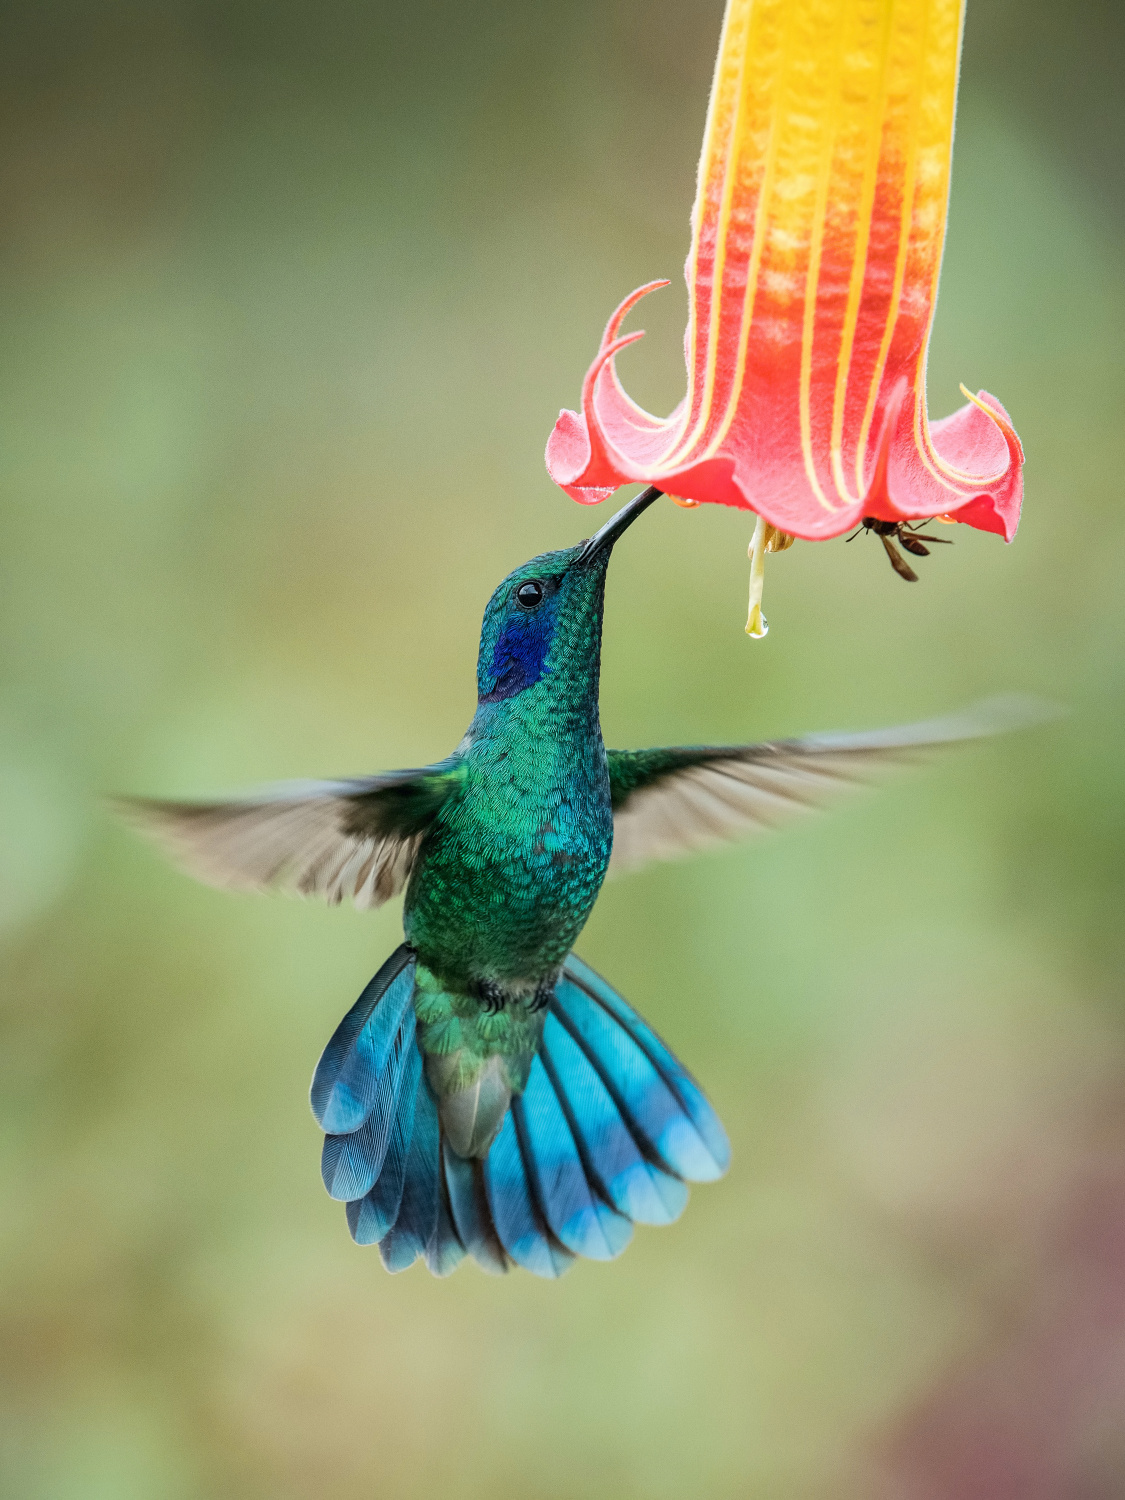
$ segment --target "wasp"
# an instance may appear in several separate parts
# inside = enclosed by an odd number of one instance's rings
[[[912,526],[908,523],[887,521],[868,516],[863,518],[861,526],[846,540],[850,541],[862,531],[871,531],[880,538],[894,571],[903,579],[910,582],[918,581],[918,576],[893,543],[895,539],[907,551],[915,556],[929,556],[929,549],[924,543],[952,545],[952,539],[938,537],[918,532],[917,527],[926,523],[920,522]]]

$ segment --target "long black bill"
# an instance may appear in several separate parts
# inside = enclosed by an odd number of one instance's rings
[[[649,486],[629,502],[619,511],[594,535],[587,542],[575,561],[578,566],[585,566],[602,553],[608,553],[622,534],[642,512],[646,510],[664,492],[655,486]]]

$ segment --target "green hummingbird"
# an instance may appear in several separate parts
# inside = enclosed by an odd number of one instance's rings
[[[435,1274],[448,1274],[468,1252],[487,1271],[504,1271],[512,1261],[548,1278],[560,1274],[579,1256],[606,1260],[622,1252],[636,1223],[668,1223],[683,1211],[689,1182],[719,1178],[729,1165],[729,1143],[717,1115],[690,1074],[631,1007],[572,952],[607,875],[775,825],[937,745],[993,731],[988,714],[857,735],[825,735],[762,744],[605,750],[598,716],[604,583],[613,545],[661,492],[650,486],[584,543],[535,557],[504,579],[487,604],[480,638],[477,710],[459,746],[436,765],[355,779],[287,784],[231,802],[129,802],[128,809],[193,875],[225,888],[280,888],[372,909],[404,889],[404,942],[387,960],[332,1036],[315,1071],[310,1101],[325,1136],[321,1169],[330,1196],[345,1202],[351,1235],[360,1243],[378,1243],[387,1269],[401,1270],[421,1255]]]

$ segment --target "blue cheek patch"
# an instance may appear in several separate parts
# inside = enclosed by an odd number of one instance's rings
[[[504,701],[532,686],[541,678],[554,630],[553,612],[544,611],[510,620],[502,632],[494,649],[491,671],[492,687],[488,692],[480,695],[479,701],[483,703]]]

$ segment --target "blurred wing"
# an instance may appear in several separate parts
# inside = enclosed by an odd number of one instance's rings
[[[615,820],[610,875],[630,871],[652,860],[668,859],[779,826],[801,814],[829,806],[854,789],[876,782],[896,767],[917,763],[943,747],[1043,721],[1059,711],[1029,698],[994,699],[953,717],[865,733],[820,735],[748,746],[690,747],[607,752]]]
[[[126,819],[152,836],[188,874],[221,888],[252,890],[276,889],[324,898],[333,905],[350,896],[360,908],[378,907],[406,886],[422,836],[446,801],[459,794],[464,774],[463,763],[454,758],[433,766],[362,779],[284,784],[237,800],[192,803],[126,799],[115,804]]]

